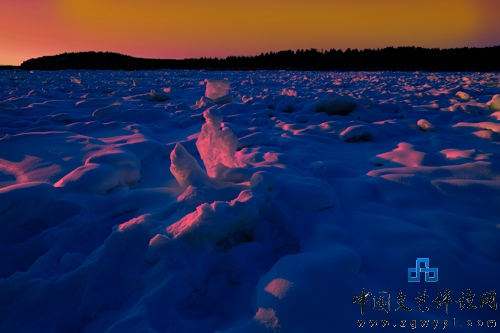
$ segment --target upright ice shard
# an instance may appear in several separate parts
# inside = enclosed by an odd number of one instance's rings
[[[222,113],[216,108],[210,108],[204,112],[204,116],[207,122],[202,126],[201,132],[196,143],[197,148],[199,152],[207,171],[208,176],[215,178],[220,176],[225,169],[236,166],[234,156],[235,155],[238,141],[237,137],[231,129],[227,127],[220,129],[222,120]]]
[[[230,82],[227,80],[205,79],[206,85],[206,89],[205,96],[215,101],[216,100],[224,96],[228,95],[228,94],[230,87]]]
[[[210,181],[206,173],[202,170],[193,156],[189,154],[183,146],[178,142],[175,147],[170,156],[171,160],[170,170],[182,188],[186,189],[190,186],[196,186],[201,187],[206,184]]]

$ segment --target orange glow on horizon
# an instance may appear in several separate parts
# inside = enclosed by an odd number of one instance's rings
[[[15,1],[0,0],[3,9],[10,14],[0,20],[0,64],[18,64],[29,58],[52,54],[93,50],[118,52],[135,56],[157,58],[224,57],[231,55],[255,55],[261,52],[315,48],[319,49],[378,48],[389,46],[414,46],[447,48],[451,47],[500,45],[500,23],[488,16],[500,9],[500,2],[492,0],[410,0],[406,1],[394,0],[365,1],[361,0],[310,0],[306,2],[298,0],[244,0],[240,1],[216,0],[210,2],[199,0],[173,1],[145,0],[141,1],[123,0],[26,0]]]

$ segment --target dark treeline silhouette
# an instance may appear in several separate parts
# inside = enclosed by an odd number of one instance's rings
[[[21,68],[19,66],[5,65],[0,65],[0,70],[6,70],[17,69]]]
[[[53,70],[76,69],[105,70],[143,70],[166,69],[194,69],[227,70],[285,69],[300,70],[384,70],[407,71],[417,70],[432,71],[500,71],[500,46],[481,48],[430,49],[418,47],[389,47],[381,49],[366,49],[360,51],[356,49],[319,51],[315,49],[263,53],[257,56],[230,56],[224,59],[212,58],[186,59],[182,60],[164,59],[152,59],[138,58],[110,52],[92,52],[66,53],[59,55],[42,57],[28,60],[22,63],[20,68],[27,70]]]

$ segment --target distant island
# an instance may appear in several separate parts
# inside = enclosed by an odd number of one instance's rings
[[[226,58],[204,58],[179,60],[169,59],[154,59],[140,58],[109,52],[89,52],[67,53],[51,56],[45,56],[25,61],[19,67],[5,66],[1,69],[18,68],[25,70],[64,70],[68,69],[83,70],[156,70],[160,69],[225,70],[354,70],[377,71],[383,70],[406,71],[422,70],[427,71],[500,71],[500,46],[477,48],[432,49],[417,47],[389,47],[381,49],[367,49],[361,50],[353,49],[341,50],[331,49],[326,51],[314,49],[262,53],[256,56],[230,56]]]

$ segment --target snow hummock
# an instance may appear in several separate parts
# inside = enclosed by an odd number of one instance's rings
[[[357,104],[355,100],[351,97],[347,96],[341,96],[334,93],[328,94],[328,95],[316,102],[315,102],[313,107],[315,112],[324,112],[329,115],[346,115],[353,111]]]
[[[456,94],[456,98],[457,97],[462,100],[467,100],[465,101],[471,100],[471,96],[467,93],[462,91],[458,91]]]
[[[339,139],[346,142],[367,141],[372,140],[377,134],[375,130],[369,126],[365,125],[354,125],[350,126],[339,134]]]
[[[435,126],[432,123],[425,119],[420,119],[417,123],[418,127],[423,131],[428,132],[436,131],[437,130]]]
[[[492,98],[487,104],[489,109],[493,111],[500,111],[500,94],[497,94],[492,97]]]
[[[420,320],[449,322],[448,328],[458,332],[475,331],[465,323],[496,319],[497,312],[480,298],[487,292],[497,290],[500,277],[499,160],[500,123],[498,73],[422,73],[418,72],[186,71],[95,71],[21,72],[0,70],[0,332],[208,332],[231,333],[270,332],[353,332],[361,319],[369,331],[399,331],[401,322],[420,324]],[[429,258],[430,267],[439,269],[439,282],[408,283],[408,268],[415,268],[416,258]],[[390,312],[373,309],[374,302],[387,293],[391,294]],[[443,291],[450,290],[449,313],[432,301]],[[470,289],[476,310],[460,309],[459,298]],[[428,312],[418,312],[418,296],[426,291]],[[359,297],[363,290],[370,293],[362,315]],[[410,312],[397,309],[400,291]],[[377,320],[377,326],[370,327],[369,320]]]

